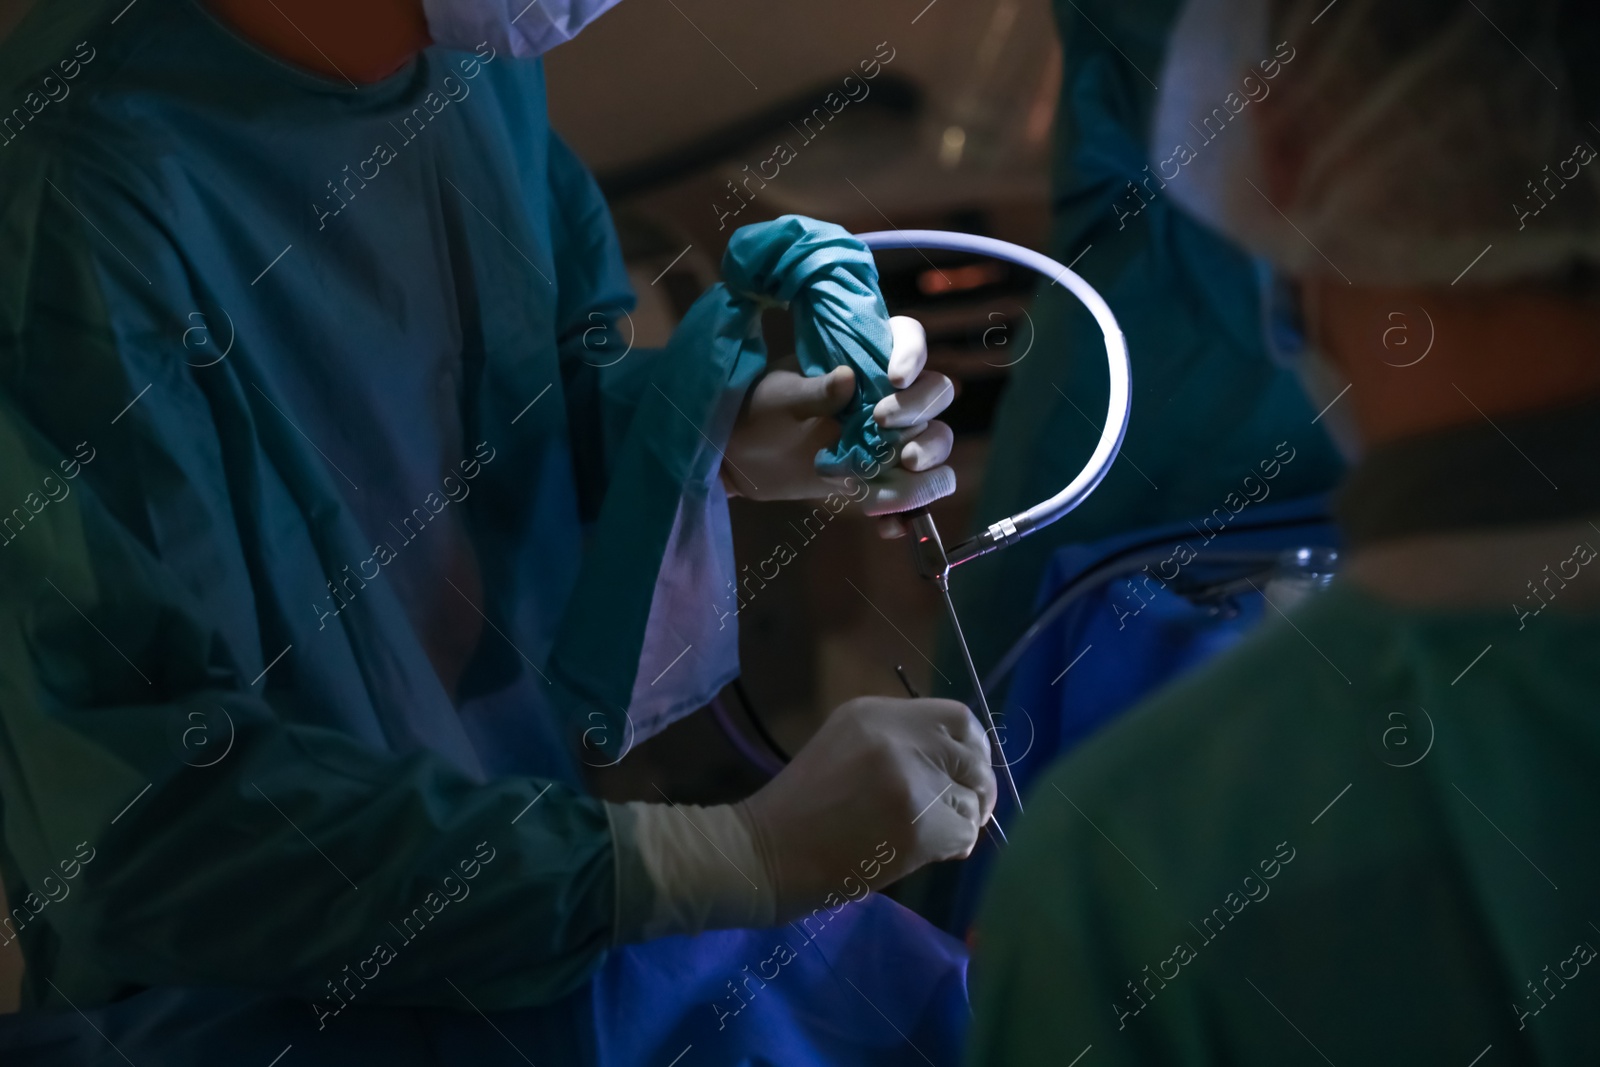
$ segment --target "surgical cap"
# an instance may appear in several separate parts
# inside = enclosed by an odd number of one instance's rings
[[[1184,208],[1285,270],[1367,284],[1495,283],[1561,276],[1578,264],[1600,264],[1600,158],[1599,57],[1600,5],[1582,0],[1190,0],[1174,30],[1162,78],[1153,133],[1151,170]]]

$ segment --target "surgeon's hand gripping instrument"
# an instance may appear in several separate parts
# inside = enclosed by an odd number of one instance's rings
[[[1094,452],[1078,475],[1056,494],[1030,508],[989,525],[984,531],[946,549],[926,506],[905,513],[918,572],[937,586],[956,635],[983,724],[993,743],[999,771],[1019,812],[1023,805],[949,592],[950,569],[1017,541],[1059,519],[1082,503],[1106,476],[1124,440],[1130,411],[1131,370],[1125,340],[1113,313],[1100,294],[1079,275],[1049,257],[1011,243],[979,236],[928,230],[896,230],[859,234],[857,238],[874,251],[897,249],[936,249],[984,255],[1030,268],[1068,289],[1087,307],[1101,329],[1106,346],[1110,384],[1107,416]]]

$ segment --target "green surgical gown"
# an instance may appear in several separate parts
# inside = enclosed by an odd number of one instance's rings
[[[1341,1064],[1600,1063],[1600,852],[1600,780],[1593,769],[1600,750],[1600,616],[1548,610],[1519,630],[1511,610],[1404,610],[1337,582],[1332,590],[1136,709],[1055,766],[1036,787],[999,863],[977,929],[975,1015],[969,1063],[998,1065]]]
[[[605,206],[588,174],[547,127],[541,66],[502,55],[427,51],[389,80],[359,89],[292,70],[235,37],[191,0],[39,5],[0,48],[5,113],[0,138],[0,865],[12,911],[0,940],[19,938],[29,965],[24,1007],[93,1006],[145,986],[223,986],[328,1000],[347,968],[372,966],[377,942],[402,945],[366,999],[501,1008],[547,1001],[583,982],[612,940],[617,908],[612,840],[602,803],[580,794],[578,767],[540,667],[558,636],[612,461],[642,395],[668,368],[642,350],[619,359],[631,294]],[[695,639],[696,648],[629,721],[642,735],[716,690],[721,650]],[[675,542],[727,540],[721,490],[686,483]],[[601,736],[587,752],[621,747]]]

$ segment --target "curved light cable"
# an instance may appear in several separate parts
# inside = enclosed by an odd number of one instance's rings
[[[950,549],[947,555],[952,566],[1012,543],[1060,518],[1081,504],[1106,476],[1123,442],[1130,414],[1131,370],[1125,339],[1111,309],[1097,291],[1079,275],[1053,259],[1018,245],[987,237],[935,230],[892,230],[855,235],[872,250],[937,249],[987,256],[1029,268],[1070,290],[1093,315],[1102,332],[1106,346],[1110,386],[1107,416],[1095,450],[1079,474],[1054,496],[989,526],[986,531]]]

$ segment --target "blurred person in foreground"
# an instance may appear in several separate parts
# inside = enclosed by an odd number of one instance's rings
[[[1600,736],[1600,566],[1600,171],[1594,170],[1600,91],[1593,54],[1600,14],[1576,2],[1380,4],[1374,0],[1194,0],[1179,21],[1163,73],[1152,154],[1181,161],[1167,193],[1264,260],[1268,339],[1298,357],[1307,391],[1345,422],[1362,455],[1341,489],[1337,510],[1350,550],[1335,586],[1189,678],[1157,695],[1050,770],[1002,857],[977,930],[975,1064],[1084,1064],[1483,1063],[1590,1064],[1600,1058],[1596,979]],[[1266,101],[1240,107],[1251,78],[1282,43],[1299,55]]]

